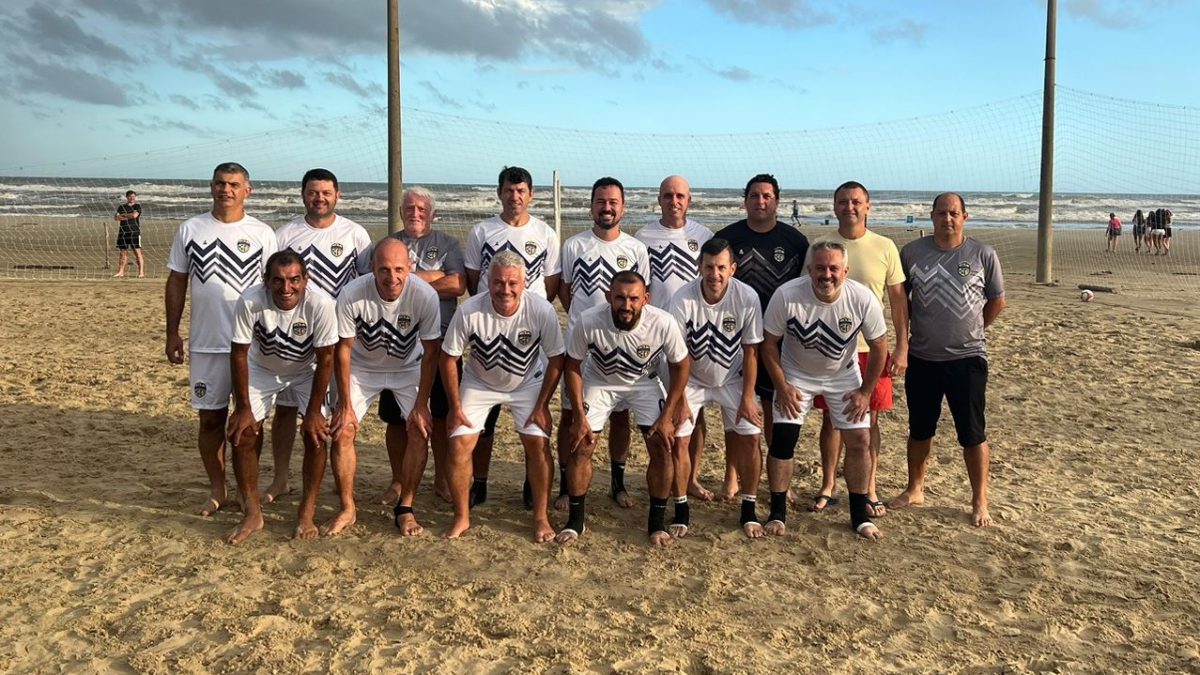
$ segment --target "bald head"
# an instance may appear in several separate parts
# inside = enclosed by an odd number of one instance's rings
[[[372,258],[372,269],[375,279],[375,284],[380,297],[384,300],[390,302],[398,299],[403,289],[410,271],[410,259],[407,245],[399,239],[389,237],[382,240],[376,245]]]
[[[658,200],[662,213],[660,221],[664,227],[675,228],[681,228],[686,221],[687,213],[691,200],[690,186],[682,176],[672,175],[664,179],[660,184]]]

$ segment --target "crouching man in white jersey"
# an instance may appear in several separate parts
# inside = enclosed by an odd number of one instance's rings
[[[225,540],[236,545],[264,526],[258,488],[260,436],[266,414],[280,395],[287,391],[304,411],[305,489],[295,533],[298,538],[310,538],[318,534],[313,522],[316,492],[324,469],[327,431],[325,400],[332,374],[334,346],[338,343],[335,301],[317,287],[308,288],[309,275],[303,259],[294,250],[284,249],[273,254],[266,262],[265,285],[254,285],[239,297],[235,310],[230,363],[235,406],[226,431],[234,453],[234,468],[244,513],[242,522]],[[316,485],[309,484],[315,474]]]
[[[373,400],[389,389],[407,422],[407,434],[388,434],[388,443],[405,443],[405,448],[388,448],[392,474],[392,487],[401,497],[395,509],[395,522],[405,536],[422,532],[412,513],[412,501],[425,468],[431,425],[429,401],[440,342],[440,319],[437,294],[429,284],[412,274],[408,247],[399,239],[387,238],[375,245],[371,274],[360,277],[345,287],[337,300],[339,342],[335,352],[335,376],[338,400],[331,423],[333,471],[341,505],[341,512],[324,528],[326,534],[336,534],[357,520],[353,492],[356,463],[355,439],[359,423]],[[393,459],[403,457],[400,467]]]
[[[756,498],[761,468],[761,452],[759,447],[762,419],[755,400],[758,346],[763,340],[761,311],[757,294],[751,287],[733,278],[736,269],[730,244],[726,239],[709,239],[701,248],[700,277],[681,288],[670,303],[670,311],[681,327],[691,360],[690,374],[676,435],[674,452],[675,480],[672,493],[675,501],[675,511],[670,531],[673,536],[685,536],[688,525],[687,495],[691,481],[689,443],[694,424],[686,418],[702,419],[704,404],[712,402],[721,406],[726,444],[740,483],[743,532],[750,538],[762,537],[763,531],[756,515]]]
[[[812,405],[814,395],[823,395],[828,403],[833,426],[841,433],[846,450],[844,471],[849,495],[852,528],[862,537],[876,540],[882,536],[868,513],[870,400],[886,360],[886,329],[881,304],[865,285],[847,279],[848,269],[845,246],[839,242],[823,241],[812,245],[808,275],[784,284],[773,294],[764,317],[765,340],[763,348],[764,364],[775,386],[773,435],[769,446],[768,477],[771,494],[770,516],[763,530],[770,535],[784,534],[788,492],[793,470],[793,457],[801,426]],[[860,375],[855,342],[861,330],[869,346],[867,373]]]
[[[609,304],[597,306],[581,314],[568,330],[565,376],[567,393],[576,412],[568,439],[568,465],[569,513],[567,525],[556,538],[559,543],[570,543],[583,534],[585,523],[585,499],[592,477],[592,456],[598,435],[612,412],[620,406],[631,411],[642,433],[650,456],[647,477],[650,505],[647,531],[651,544],[663,546],[672,540],[665,523],[666,506],[674,480],[671,446],[674,440],[674,418],[682,402],[691,363],[678,325],[668,313],[651,306],[644,278],[636,272],[626,271],[613,275],[610,288],[605,294]],[[668,361],[669,389],[665,390],[657,371],[660,360],[664,358]]]
[[[524,260],[514,251],[502,251],[491,257],[487,280],[488,293],[476,295],[462,304],[450,322],[442,347],[440,369],[449,404],[448,427],[450,431],[448,481],[455,513],[454,521],[443,536],[454,540],[470,528],[470,493],[474,450],[492,407],[502,403],[510,406],[524,450],[533,511],[534,541],[540,544],[551,540],[556,535],[549,522],[548,505],[552,479],[549,440],[552,425],[549,405],[562,374],[564,345],[556,312],[549,302],[534,293],[525,293],[526,273]],[[469,346],[470,352],[460,383],[457,362]]]

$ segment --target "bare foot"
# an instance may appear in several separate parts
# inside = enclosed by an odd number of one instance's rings
[[[304,519],[299,519],[293,534],[294,538],[303,540],[316,539],[319,535],[319,531],[311,517]]]
[[[226,538],[227,543],[236,545],[240,543],[257,531],[262,529],[264,524],[263,518],[261,512],[253,514],[247,514],[243,519],[237,528],[232,531]]]
[[[736,500],[739,494],[739,490],[736,485],[730,489],[727,485],[723,490],[720,499],[723,502],[732,502]]]
[[[238,502],[224,499],[219,499],[211,495],[201,508],[197,510],[197,514],[203,517],[207,517],[211,516],[217,512],[238,504]]]
[[[882,517],[887,515],[887,506],[875,496],[869,496],[867,507],[868,515],[872,517]]]
[[[117,274],[114,274],[114,277],[112,278],[125,278],[125,274],[121,273]]]
[[[923,492],[911,492],[907,490],[890,500],[887,504],[887,507],[893,509],[900,509],[908,507],[919,507],[924,505],[924,501]]]
[[[622,508],[630,508],[636,505],[636,501],[624,490],[623,490],[611,495],[613,500]]]
[[[269,504],[274,503],[281,497],[292,494],[292,490],[287,484],[285,479],[281,481],[274,482],[268,487],[264,493],[263,504]]]
[[[569,496],[565,494],[559,494],[554,501],[553,507],[555,511],[566,512],[569,507]]]
[[[976,527],[989,527],[995,523],[990,516],[986,506],[982,506],[974,509],[972,515],[972,524]]]
[[[883,537],[882,532],[874,523],[867,521],[858,526],[856,529],[858,536],[870,540],[878,540]]]
[[[539,519],[535,521],[533,539],[534,543],[546,543],[555,539],[556,534],[553,528],[547,519]]]
[[[137,278],[145,278],[145,274],[139,274],[138,273]]]
[[[469,517],[464,517],[460,518],[456,517],[448,528],[442,533],[442,538],[449,540],[453,540],[457,539],[469,529],[470,525]]]
[[[435,485],[435,493],[444,503],[452,503],[452,496],[448,487],[444,484],[440,485]]]
[[[784,535],[786,531],[786,527],[784,522],[777,520],[772,520],[763,525],[763,530],[765,534],[775,536],[780,536]]]
[[[743,532],[748,538],[753,539],[762,538],[764,535],[764,530],[763,525],[755,521],[744,523],[742,527]]]
[[[407,513],[396,516],[396,524],[403,536],[417,536],[423,533],[423,527],[417,521],[412,513]]]
[[[672,539],[671,535],[669,533],[660,530],[650,534],[649,537],[649,543],[653,546],[663,547],[667,546],[671,543]]]
[[[399,500],[401,495],[402,488],[400,484],[393,482],[389,487],[382,495],[380,499],[380,503],[385,506],[394,507]]]
[[[798,506],[803,500],[793,489],[789,488],[787,492],[787,501],[789,506],[794,507]]]
[[[697,481],[693,481],[688,487],[688,496],[696,498],[702,501],[713,501],[714,496],[713,492],[705,488]]]
[[[672,538],[682,538],[687,536],[689,527],[686,524],[674,523],[669,526],[669,533]]]
[[[352,508],[342,510],[331,520],[326,523],[321,530],[321,534],[328,536],[333,536],[338,534],[346,528],[352,526],[356,521],[356,511]]]
[[[813,497],[813,501],[808,507],[808,511],[819,513],[825,511],[828,507],[837,503],[837,499],[828,494],[821,493]]]
[[[576,541],[580,538],[581,534],[572,529],[566,528],[558,533],[555,537],[555,541],[561,545],[564,545],[572,543]]]

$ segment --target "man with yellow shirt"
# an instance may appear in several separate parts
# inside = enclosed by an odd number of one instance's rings
[[[895,347],[872,396],[870,404],[871,424],[870,429],[869,514],[874,517],[883,516],[886,510],[876,491],[875,479],[881,447],[878,414],[893,408],[892,377],[903,375],[907,367],[909,320],[907,300],[904,287],[905,278],[897,248],[892,240],[867,229],[867,218],[871,207],[868,189],[859,182],[849,181],[836,188],[834,195],[834,211],[838,221],[838,233],[819,237],[816,241],[834,241],[845,245],[849,266],[849,278],[866,285],[882,304],[886,292],[895,334]],[[841,456],[841,434],[832,426],[826,401],[818,395],[814,404],[824,411],[820,440],[822,471],[822,484],[809,509],[820,512],[836,501],[833,497],[837,469]],[[868,346],[860,334],[858,342],[859,370],[865,369]]]

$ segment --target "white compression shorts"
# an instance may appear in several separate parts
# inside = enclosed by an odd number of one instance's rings
[[[743,383],[741,379],[737,378],[722,387],[716,388],[704,388],[689,382],[686,388],[685,395],[694,419],[698,420],[703,413],[703,406],[708,403],[715,403],[721,406],[724,429],[744,437],[761,433],[761,429],[745,419],[736,419],[738,409],[740,405]],[[676,428],[676,437],[690,436],[694,430],[694,421],[686,421]]]

